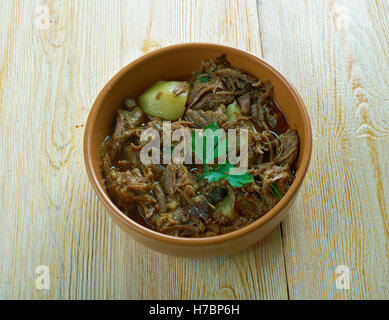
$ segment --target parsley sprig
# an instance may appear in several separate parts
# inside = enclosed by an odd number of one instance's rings
[[[276,195],[280,198],[278,199],[282,199],[282,196],[279,191],[277,187],[276,187],[274,183],[271,183],[270,186],[272,190],[271,195],[274,196]]]
[[[209,170],[207,164],[210,161],[219,157],[227,154],[227,150],[228,142],[226,138],[222,143],[217,135],[210,143],[212,145],[207,145],[206,134],[201,138],[196,131],[192,131],[192,150],[196,155],[195,142],[196,140],[203,139],[203,150],[202,161],[204,164],[204,172],[198,179],[206,179],[210,182],[218,181],[222,179],[226,179],[232,187],[241,187],[246,184],[252,182],[254,179],[248,172],[238,171],[236,167],[227,160],[225,164],[220,164]],[[220,128],[219,127],[216,121],[203,128],[203,133],[208,129],[215,131]]]
[[[227,161],[225,164],[220,164],[214,168],[210,170],[205,172],[200,178],[206,178],[210,182],[218,181],[222,179],[226,179],[232,187],[241,187],[244,185],[253,181],[253,177],[247,172],[235,172],[235,174],[231,174],[232,171],[236,171],[236,168],[232,164]]]

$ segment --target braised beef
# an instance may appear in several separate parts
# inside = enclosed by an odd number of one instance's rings
[[[210,110],[206,111],[198,110],[188,109],[186,113],[186,119],[189,121],[193,122],[196,127],[198,128],[202,128],[214,122],[216,122],[220,125],[224,123],[226,121],[225,108],[224,105],[221,105],[224,109],[223,108],[216,111],[212,111]]]
[[[171,123],[171,131],[182,128],[191,130],[204,127],[214,122],[224,129],[250,128],[248,145],[249,173],[253,178],[251,182],[239,187],[233,187],[224,179],[213,182],[200,178],[204,171],[204,165],[160,164],[143,164],[140,160],[140,152],[145,144],[140,142],[140,135],[145,128],[155,128],[162,136],[163,126],[162,119],[147,116],[137,104],[137,100],[132,98],[125,99],[122,108],[118,110],[115,127],[111,136],[107,137],[102,147],[101,158],[102,172],[106,188],[113,202],[127,215],[137,221],[159,232],[182,237],[200,237],[213,236],[237,230],[253,222],[273,208],[288,190],[294,178],[294,170],[299,150],[299,138],[296,131],[289,127],[287,120],[272,97],[272,84],[264,79],[257,79],[239,69],[233,68],[224,55],[213,60],[203,61],[199,70],[194,72],[189,82],[190,88],[183,118]],[[226,116],[226,107],[235,101],[240,108],[241,113],[232,120]],[[233,210],[228,215],[223,211],[221,205],[226,200]],[[177,87],[175,94],[180,95],[185,88]]]

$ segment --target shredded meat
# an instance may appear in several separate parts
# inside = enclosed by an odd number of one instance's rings
[[[242,112],[242,113],[246,114],[249,113],[251,104],[250,105],[251,99],[251,95],[247,93],[238,98],[238,102],[241,108]]]
[[[222,107],[218,109],[220,110],[214,111],[209,110],[207,111],[188,109],[186,113],[186,119],[189,121],[193,122],[196,127],[198,128],[202,128],[214,122],[216,122],[220,125],[222,125],[226,120],[225,109],[224,105],[221,105]]]
[[[290,129],[287,131],[279,135],[279,143],[276,150],[276,155],[274,159],[275,162],[280,165],[287,165],[292,166],[298,155],[299,139],[295,130]]]
[[[203,165],[163,164],[143,164],[140,159],[140,153],[144,145],[140,140],[142,130],[149,128],[156,129],[163,136],[163,119],[147,116],[137,104],[137,99],[126,98],[117,113],[115,127],[111,136],[107,138],[102,146],[101,157],[102,172],[107,191],[115,204],[126,214],[137,221],[159,232],[179,237],[203,237],[219,235],[239,229],[253,222],[273,208],[288,190],[294,178],[294,169],[299,150],[299,138],[296,131],[290,128],[285,117],[272,98],[272,84],[264,79],[257,79],[242,71],[232,67],[224,55],[213,60],[203,61],[199,70],[194,72],[189,84],[189,89],[184,116],[171,124],[171,130],[202,128],[215,122],[224,130],[233,129],[249,128],[248,152],[249,168],[248,173],[253,177],[252,181],[240,187],[232,187],[226,179],[210,182],[202,177],[205,170]],[[233,102],[241,110],[232,119],[226,114],[227,106]],[[178,87],[174,90],[174,95],[179,95],[187,90],[186,84]]]

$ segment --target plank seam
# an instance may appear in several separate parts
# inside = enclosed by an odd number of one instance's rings
[[[284,244],[283,238],[282,225],[282,221],[280,224],[280,231],[281,245],[283,258],[284,270],[286,282],[287,295],[289,301],[290,299],[289,284],[287,272],[286,260]],[[260,48],[261,58],[265,58],[263,52],[264,52],[263,47],[262,36],[261,23],[259,10],[260,0],[257,0],[256,3],[257,14],[258,22],[259,36],[260,44]]]
[[[287,272],[286,262],[286,258],[284,244],[284,238],[282,228],[282,221],[280,224],[280,229],[281,245],[283,257],[284,267],[286,281],[287,295],[289,301],[290,299],[289,284]]]
[[[263,51],[262,37],[261,26],[259,10],[259,1],[261,0],[257,0],[256,3],[257,14],[258,22],[258,28],[260,43],[260,50],[261,58],[264,58]]]

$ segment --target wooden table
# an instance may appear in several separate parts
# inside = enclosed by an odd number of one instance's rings
[[[1,0],[0,5],[0,266],[0,298],[145,299],[219,299],[323,299],[389,298],[389,155],[389,0],[305,0],[189,1],[185,0],[115,1],[100,0],[64,1]],[[314,143],[311,164],[301,191],[289,215],[271,235],[250,249],[234,256],[210,259],[181,259],[158,254],[139,245],[113,224],[92,189],[84,169],[82,143],[84,126],[89,110],[100,89],[117,71],[135,58],[162,46],[191,41],[209,41],[232,45],[263,57],[287,76],[297,87],[306,103],[313,127]],[[50,289],[37,289],[35,269],[40,265],[49,267]],[[349,289],[336,288],[337,278],[349,274]]]

